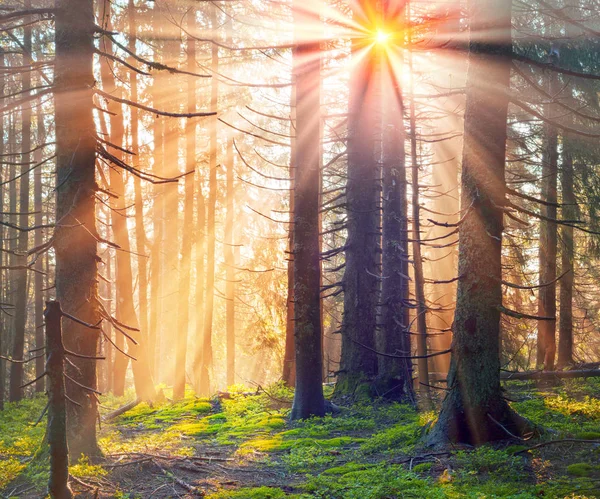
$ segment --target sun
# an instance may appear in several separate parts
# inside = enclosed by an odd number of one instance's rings
[[[388,32],[381,29],[377,29],[375,36],[375,40],[377,44],[384,45],[388,43],[391,37],[391,33]]]

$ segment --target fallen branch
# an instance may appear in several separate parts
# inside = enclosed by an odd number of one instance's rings
[[[134,408],[142,402],[142,399],[138,397],[134,400],[124,405],[112,412],[106,415],[102,418],[105,423],[112,420]]]
[[[581,378],[596,377],[600,377],[600,369],[588,369],[586,370],[556,371],[535,371],[513,372],[501,372],[500,376],[502,380],[541,380],[564,379]]]

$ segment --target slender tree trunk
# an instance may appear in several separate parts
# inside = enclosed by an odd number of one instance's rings
[[[98,310],[97,233],[95,215],[95,198],[97,187],[95,179],[95,160],[96,142],[93,115],[93,88],[95,84],[93,69],[95,20],[92,0],[57,0],[57,10],[55,15],[56,37],[55,81],[55,119],[57,164],[56,195],[56,219],[59,223],[55,231],[54,244],[56,259],[56,297],[65,311],[90,324],[97,324],[101,318]],[[67,406],[69,425],[69,447],[72,456],[78,457],[82,454],[93,456],[99,454],[96,437],[97,400],[87,391],[67,380],[67,396],[76,402]],[[98,331],[66,319],[63,329],[66,349],[93,357],[97,351]],[[73,358],[66,371],[71,378],[92,389],[96,388],[96,364],[95,360]]]
[[[133,175],[134,187],[135,229],[136,249],[137,253],[139,312],[141,337],[147,346],[149,366],[152,373],[152,353],[149,343],[148,304],[148,258],[147,254],[148,244],[144,222],[144,201],[142,191],[142,180],[138,177]],[[131,149],[134,158],[139,158],[139,114],[137,108],[131,106]],[[129,50],[135,54],[136,30],[136,9],[134,0],[129,0],[128,7],[129,39]],[[138,85],[136,72],[130,71],[130,83],[131,101],[138,102]]]
[[[296,94],[296,111],[295,132],[297,144],[295,158],[293,162],[295,169],[295,184],[292,193],[294,200],[293,236],[294,272],[294,336],[296,364],[295,394],[291,415],[292,420],[325,415],[325,405],[322,386],[322,333],[320,292],[321,280],[319,218],[320,204],[320,41],[306,41],[297,36],[298,41],[293,53]],[[313,25],[320,22],[318,15],[299,0],[295,0],[293,7],[295,26],[299,33],[305,25]]]
[[[379,301],[380,263],[380,173],[375,156],[376,123],[374,110],[377,105],[376,83],[372,77],[375,67],[373,51],[366,49],[373,41],[356,38],[352,42],[352,56],[353,60],[350,81],[347,156],[348,161],[346,190],[347,218],[346,268],[343,280],[344,298],[344,312],[342,330],[341,368],[336,389],[340,393],[353,393],[358,385],[375,377],[377,373],[377,356],[372,350],[375,345],[375,332],[377,325],[377,309]],[[365,13],[373,12],[366,0],[361,0],[355,12],[355,21],[368,29],[375,24]]]
[[[560,281],[560,309],[558,355],[558,367],[563,368],[573,364],[573,297],[574,275],[574,228],[566,225],[561,227],[561,273],[564,274]],[[574,191],[574,175],[572,151],[572,145],[569,138],[565,136],[564,141],[563,161],[561,173],[562,199],[563,208],[562,212],[563,218],[572,220],[577,218],[576,198]]]
[[[391,65],[397,62],[395,58],[403,54],[388,54],[384,51],[382,58],[383,135],[382,160],[383,196],[382,205],[382,275],[381,320],[378,349],[384,352],[410,355],[411,349],[409,330],[409,277],[407,184],[406,173],[404,111],[401,84],[401,69]],[[401,400],[414,401],[414,394],[412,376],[412,363],[410,359],[396,359],[380,356],[378,366],[378,375],[381,385],[378,391],[387,397]],[[397,2],[388,2],[385,14],[390,21],[403,15]]]
[[[198,184],[196,198],[197,198],[196,215],[196,238],[195,242],[196,250],[195,256],[196,260],[195,319],[196,325],[196,333],[194,349],[193,376],[195,389],[200,392],[201,380],[202,352],[204,325],[205,293],[205,253],[206,219],[206,210],[205,201],[203,193],[203,181],[202,174],[198,173],[197,182]]]
[[[190,284],[192,241],[193,210],[194,196],[194,179],[193,175],[187,175],[185,179],[184,218],[184,227],[182,239],[180,276],[179,285],[179,296],[177,349],[175,359],[175,379],[173,395],[174,399],[182,399],[185,395],[186,369],[186,357],[188,344]],[[196,127],[197,121],[189,118],[186,122],[186,171],[193,171],[196,166]],[[196,68],[196,40],[191,36],[187,36],[187,63],[189,72],[194,72]],[[196,109],[196,78],[188,78],[187,101],[187,111],[192,114]],[[188,16],[188,32],[193,33],[196,25],[195,18],[196,13],[193,9]]]
[[[556,285],[555,281],[557,272],[557,223],[541,220],[540,227],[539,266],[540,270],[539,278],[540,286],[538,300],[538,315],[542,317],[551,317],[553,320],[538,320],[538,339],[537,362],[538,366],[550,371],[554,370],[556,350]],[[545,124],[544,130],[545,142],[542,157],[542,189],[541,198],[552,205],[542,205],[541,210],[546,217],[556,219],[557,215],[558,147],[558,133],[556,127],[550,124]],[[559,92],[557,76],[553,72],[549,72],[550,84],[550,94],[555,95]],[[551,105],[547,105],[546,114],[552,115]]]
[[[210,373],[212,368],[212,333],[214,298],[215,264],[215,214],[217,191],[217,162],[218,146],[217,129],[218,125],[217,114],[210,118],[209,194],[207,213],[207,254],[206,297],[204,315],[204,329],[202,351],[202,357],[200,377],[200,395],[209,395],[211,387]],[[216,113],[218,101],[218,78],[213,78],[211,86],[211,111]],[[212,43],[212,57],[211,70],[212,74],[218,74],[219,66],[219,54],[218,45]],[[216,41],[217,31],[217,11],[214,5],[211,10],[211,18],[212,36]]]
[[[414,81],[412,52],[409,56],[409,67],[411,87],[410,110],[410,134],[412,179],[412,245],[414,265],[416,311],[418,368],[419,389],[422,394],[429,394],[429,373],[427,355],[428,351],[427,338],[427,306],[425,297],[423,263],[421,248],[421,229],[419,195],[419,163],[417,145],[416,116],[414,94]]]
[[[8,331],[6,327],[5,314],[0,312],[0,355],[4,355],[6,340],[8,336]],[[4,410],[4,399],[6,364],[4,360],[0,359],[0,411]],[[0,155],[5,154],[4,115],[0,115]],[[4,244],[5,230],[4,226],[0,226],[0,266],[4,266],[5,262],[4,253]],[[0,302],[6,303],[4,270],[0,269]],[[0,211],[4,211],[4,180],[3,169],[0,169]],[[4,106],[5,101],[4,97],[6,78],[0,78],[0,107]],[[4,50],[0,46],[0,66],[5,66],[5,61]]]
[[[459,234],[459,276],[451,363],[448,381],[449,391],[444,399],[438,421],[429,436],[429,443],[459,442],[477,444],[507,438],[506,430],[516,435],[522,434],[525,422],[513,412],[502,395],[500,383],[500,308],[502,304],[501,261],[503,226],[503,210],[506,186],[504,176],[507,130],[508,96],[512,47],[511,36],[511,2],[507,0],[470,0],[468,5],[470,21],[469,66],[467,79],[461,202],[464,215]],[[481,33],[496,35],[493,40],[480,40]]]
[[[63,344],[61,320],[62,314],[60,302],[47,302],[46,315],[46,358],[48,374],[48,404],[47,437],[49,449],[49,459],[50,469],[48,487],[48,491],[52,499],[70,499],[73,495],[68,483],[69,477],[69,452],[67,442],[67,418],[64,368],[65,364],[65,349]]]
[[[294,245],[294,240],[293,219],[295,210],[294,201],[295,177],[295,166],[297,146],[296,138],[296,134],[292,126],[290,128],[290,166],[289,170],[290,182],[290,221],[288,237],[289,239],[288,248],[287,271],[286,326],[286,332],[284,358],[282,377],[283,381],[290,387],[294,387],[296,380],[295,349],[294,344],[294,255],[293,251]],[[290,107],[290,111],[292,123],[296,123],[296,85],[295,81],[291,91]]]
[[[44,293],[43,256],[37,256],[34,266],[35,271],[34,278],[34,306],[35,348],[40,350],[44,345],[44,319],[43,315],[44,307]],[[43,224],[42,176],[43,174],[43,169],[40,165],[34,172],[34,201],[35,225],[39,227]],[[44,117],[41,106],[38,106],[37,115],[37,145],[38,147],[45,142],[45,136]],[[38,248],[43,244],[44,238],[44,230],[38,228],[34,233],[34,247]],[[43,357],[39,357],[36,361],[36,377],[40,377],[45,370]],[[42,160],[43,154],[43,148],[38,148],[34,154],[34,160],[35,164],[39,164]],[[35,391],[39,393],[44,392],[45,380],[42,378],[36,382]]]
[[[227,142],[226,159],[226,207],[225,244],[224,249],[225,255],[226,277],[226,340],[227,362],[227,386],[235,384],[236,331],[235,330],[235,266],[233,246],[234,245],[233,228],[235,212],[234,209],[234,167],[233,144],[232,139],[228,138]]]
[[[21,230],[18,236],[18,248],[19,254],[17,258],[18,265],[23,267],[14,272],[16,293],[15,298],[15,332],[13,342],[12,355],[13,359],[23,359],[27,322],[27,268],[26,270],[29,231]],[[21,148],[22,152],[21,157],[22,162],[19,194],[20,198],[19,209],[19,224],[24,230],[29,224],[30,176],[29,172],[31,157],[31,130],[32,112],[30,103],[25,103],[22,108]],[[23,363],[11,363],[10,370],[10,386],[9,397],[12,402],[21,400],[23,393]],[[32,29],[30,23],[31,19],[28,15],[24,20],[25,25],[23,43],[23,63],[26,67],[32,63],[31,53],[32,47]],[[22,90],[25,97],[29,95],[31,87],[31,72],[26,71],[22,73]],[[25,9],[31,8],[31,0],[26,0],[24,4]]]

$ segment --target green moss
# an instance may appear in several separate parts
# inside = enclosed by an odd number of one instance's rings
[[[584,477],[588,477],[592,476],[596,472],[600,470],[600,466],[594,466],[588,463],[575,463],[567,466],[567,473],[573,476]]]
[[[426,463],[422,463],[415,465],[412,470],[416,473],[426,472],[430,470],[432,468],[433,464],[434,463],[428,462],[424,462]]]
[[[301,499],[302,496],[295,494],[286,494],[281,488],[265,487],[261,487],[257,488],[245,488],[234,491],[223,491],[208,495],[205,499],[277,499],[294,498]]]
[[[98,478],[108,475],[108,471],[98,465],[90,464],[88,457],[82,456],[76,464],[69,467],[70,474],[76,477],[81,478],[97,477]]]
[[[348,473],[357,471],[361,471],[369,468],[375,466],[374,464],[358,463],[354,462],[350,462],[341,466],[333,467],[323,471],[323,474],[336,475],[342,475]]]
[[[600,432],[597,432],[590,431],[586,432],[580,432],[575,435],[576,438],[586,440],[600,440]]]

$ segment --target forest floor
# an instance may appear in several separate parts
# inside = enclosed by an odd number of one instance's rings
[[[435,418],[436,411],[416,411],[410,406],[380,402],[358,403],[342,409],[341,414],[292,424],[287,421],[293,393],[278,385],[249,395],[245,387],[231,387],[228,398],[198,399],[190,392],[186,400],[173,404],[168,399],[152,406],[143,403],[100,428],[100,444],[105,458],[93,464],[83,457],[70,468],[72,486],[78,498],[137,498],[282,499],[510,498],[600,498],[600,379],[566,381],[552,387],[514,381],[505,386],[514,408],[534,422],[554,431],[539,440],[518,443],[512,442],[478,448],[454,447],[443,452],[422,447],[422,438]],[[41,396],[0,412],[0,493],[2,497],[43,498],[48,471],[47,461],[38,454],[44,433],[44,421],[34,426],[45,404]],[[102,398],[103,412],[109,412],[129,399]],[[567,440],[527,450],[540,442],[561,439]]]

